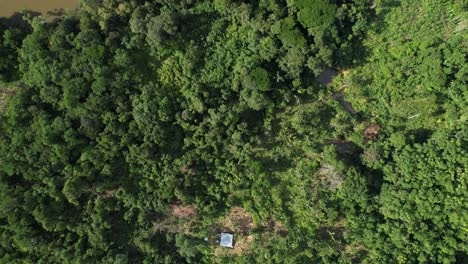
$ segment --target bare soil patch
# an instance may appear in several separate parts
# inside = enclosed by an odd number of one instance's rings
[[[179,218],[188,218],[197,215],[197,210],[194,205],[185,205],[187,206],[182,205],[179,203],[175,203],[171,205],[171,214],[176,217]]]
[[[288,235],[288,231],[284,226],[282,222],[276,221],[272,218],[271,217],[268,221],[268,227],[270,231],[271,232],[275,233],[282,237],[286,237]]]
[[[235,240],[233,249],[217,247],[214,253],[216,257],[221,256],[236,256],[244,254],[249,253],[252,246],[253,240],[254,242],[254,238],[251,234],[247,236],[242,236]]]
[[[104,198],[115,198],[115,194],[118,190],[119,189],[115,189],[113,190],[108,190],[101,193],[98,193]]]
[[[318,234],[320,238],[330,240],[330,239],[334,241],[342,240],[343,239],[343,235],[346,230],[345,226],[344,225],[344,219],[341,219],[333,225],[331,226],[324,226],[318,229]]]
[[[366,140],[366,141],[373,140],[377,139],[380,129],[380,126],[379,126],[375,124],[370,124],[364,131],[363,133]]]
[[[347,245],[344,250],[345,254],[352,260],[352,263],[360,263],[360,260],[367,254],[367,250],[366,249],[363,245],[353,243],[348,245]]]
[[[250,230],[254,228],[256,226],[254,225],[252,216],[248,213],[241,207],[233,207],[230,211],[227,217],[224,218],[221,223],[224,228],[227,230],[224,231],[234,232],[242,234],[248,234]]]
[[[215,246],[214,252],[215,256],[235,256],[248,253],[250,250],[254,239],[253,235],[249,234],[251,230],[255,228],[255,225],[253,221],[253,217],[241,207],[236,207],[230,208],[229,214],[224,217],[220,220],[219,225],[215,226],[212,231],[217,234],[221,232],[228,232],[234,234],[234,245],[233,249],[226,248],[222,248],[217,244],[213,245]]]
[[[190,234],[194,227],[195,222],[197,215],[197,210],[194,204],[188,205],[182,205],[178,200],[171,204],[169,213],[160,218],[154,223],[153,228],[153,232],[160,232],[179,233]]]

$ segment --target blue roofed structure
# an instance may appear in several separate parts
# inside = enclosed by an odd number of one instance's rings
[[[222,232],[224,233],[221,233],[220,246],[223,247],[233,248],[233,240],[234,242],[233,236],[232,234],[226,233]]]

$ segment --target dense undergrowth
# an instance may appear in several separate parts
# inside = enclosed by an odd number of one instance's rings
[[[461,263],[468,261],[467,154],[468,91],[466,87],[467,13],[463,1],[437,0],[416,1],[274,0],[247,1],[159,0],[85,0],[79,13],[68,14],[52,23],[28,16],[29,27],[0,20],[0,263],[360,263]],[[221,231],[234,232],[237,243],[235,251],[217,248],[216,241]],[[319,83],[316,78],[329,67],[338,73],[328,86]]]

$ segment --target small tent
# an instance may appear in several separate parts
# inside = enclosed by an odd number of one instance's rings
[[[233,235],[228,233],[223,233],[225,232],[221,233],[220,246],[222,247],[226,247],[233,248]]]

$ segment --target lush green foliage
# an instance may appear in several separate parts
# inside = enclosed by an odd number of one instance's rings
[[[467,140],[468,95],[466,87],[466,6],[456,1],[374,1],[371,7],[367,1],[287,0],[234,1],[230,0],[199,1],[83,0],[81,12],[47,23],[38,18],[30,20],[32,30],[0,25],[0,81],[14,91],[0,117],[0,263],[213,263],[217,261],[244,263],[453,263],[467,261],[468,241]],[[234,231],[237,238],[254,237],[249,249],[235,257],[217,252],[213,243],[219,225],[233,207],[242,207],[252,217],[255,228]],[[327,88],[315,80],[324,69],[332,67],[341,72]],[[191,219],[173,216],[178,203],[198,209]]]

